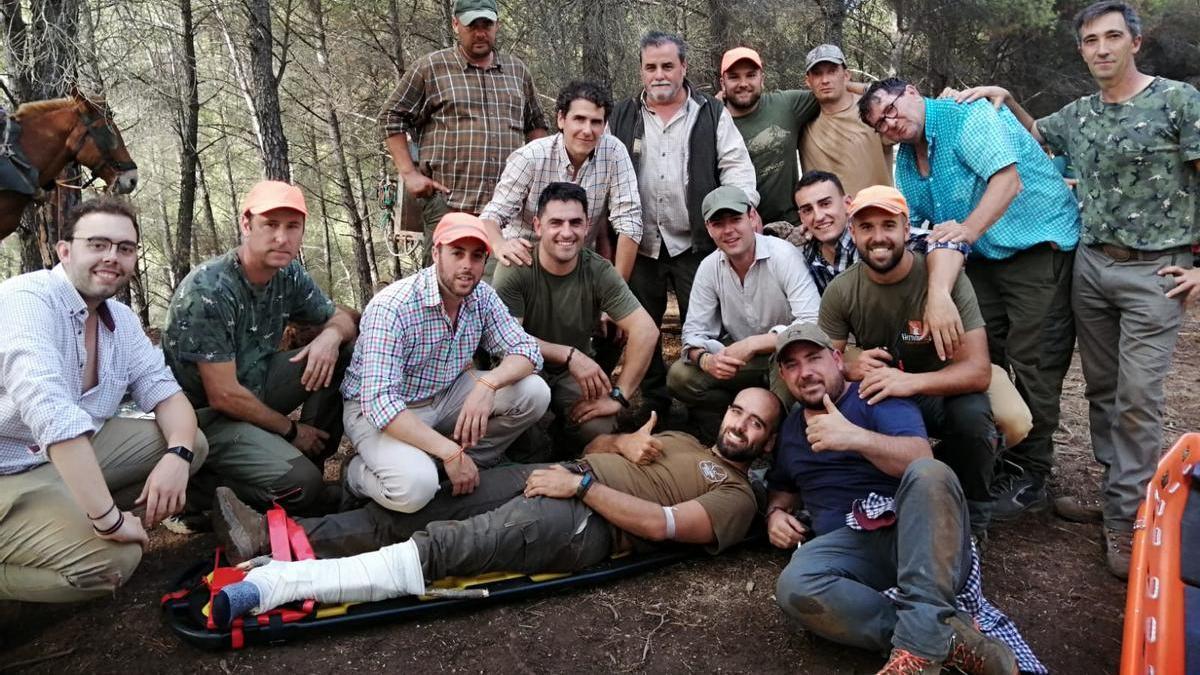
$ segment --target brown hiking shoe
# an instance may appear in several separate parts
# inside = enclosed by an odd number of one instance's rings
[[[1104,529],[1106,561],[1109,571],[1118,578],[1124,581],[1128,579],[1132,553],[1132,532],[1106,528]]]
[[[944,665],[950,668],[956,668],[970,675],[1017,675],[1018,669],[1015,654],[1003,641],[983,635],[973,624],[956,615],[945,621],[954,631],[950,652]]]
[[[888,661],[876,675],[940,675],[942,669],[941,665],[936,663],[932,660],[922,657],[900,648],[893,648]]]
[[[269,536],[266,517],[244,503],[227,487],[217,487],[212,512],[213,527],[228,560],[235,565],[250,559],[269,550]]]
[[[1103,503],[1098,498],[1085,498],[1081,499],[1068,496],[1061,496],[1054,499],[1054,509],[1058,516],[1069,521],[1081,523],[1103,523]]]

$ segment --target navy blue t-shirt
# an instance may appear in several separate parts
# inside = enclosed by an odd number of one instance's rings
[[[844,526],[846,516],[855,500],[867,497],[871,492],[893,497],[899,485],[899,479],[886,474],[857,452],[835,451],[813,452],[806,436],[807,423],[802,406],[798,408],[786,419],[781,432],[781,441],[772,467],[767,476],[768,487],[773,490],[798,493],[813,519],[813,528],[817,536]],[[872,406],[858,396],[859,383],[850,383],[836,405],[840,412],[852,423],[871,431],[890,436],[927,437],[921,413],[916,404],[907,399],[888,398]]]

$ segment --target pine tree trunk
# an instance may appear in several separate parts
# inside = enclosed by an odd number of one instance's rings
[[[191,0],[180,0],[181,34],[183,52],[182,75],[182,90],[185,100],[181,102],[180,135],[180,187],[174,249],[181,254],[175,265],[175,278],[180,281],[191,271],[195,205],[197,185],[198,146],[198,118],[200,108],[196,68],[195,36]]]
[[[250,54],[249,86],[261,132],[261,153],[266,179],[290,182],[291,176],[287,141],[283,128],[278,91],[278,80],[274,72],[273,45],[270,5],[270,0],[243,0],[248,20],[247,32]]]

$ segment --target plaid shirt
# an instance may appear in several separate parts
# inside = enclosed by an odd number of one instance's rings
[[[973,617],[981,633],[1004,642],[1015,654],[1020,672],[1024,673],[1045,674],[1049,672],[1036,656],[1011,619],[987,600],[982,593],[982,577],[979,556],[972,542],[971,568],[966,582],[954,599],[958,610],[968,613]],[[846,526],[864,532],[888,526],[895,523],[895,504],[893,498],[871,492],[866,499],[856,500],[846,518]],[[894,602],[898,601],[900,590],[897,586],[883,591],[884,595]]]
[[[534,140],[513,152],[509,157],[492,199],[480,214],[481,218],[497,221],[504,232],[505,238],[534,238],[533,221],[541,192],[552,182],[571,182],[583,187],[587,194],[590,229],[585,244],[592,248],[601,225],[607,220],[616,234],[628,237],[638,244],[642,238],[641,205],[636,173],[626,148],[616,137],[606,133],[601,136],[591,156],[575,172],[563,143],[562,132],[552,136]]]
[[[474,351],[481,346],[494,355],[517,354],[528,358],[539,371],[543,364],[537,341],[525,332],[490,286],[481,282],[463,302],[458,312],[457,326],[452,324],[443,307],[434,266],[392,284],[370,300],[362,316],[359,337],[341,389],[344,399],[360,399],[363,414],[379,429],[383,429],[411,404],[430,398],[449,387],[461,373],[471,367]]]
[[[0,315],[5,317],[0,329],[0,475],[23,472],[49,461],[46,450],[51,445],[95,432],[114,415],[127,391],[141,410],[149,411],[181,389],[164,363],[163,355],[147,338],[136,315],[127,306],[108,299],[99,306],[96,351],[98,384],[82,393],[87,356],[84,329],[89,310],[60,264],[52,270],[23,274],[0,284]]]
[[[832,279],[858,261],[859,256],[848,225],[836,245],[834,260],[831,264],[825,260],[821,252],[821,243],[814,238],[803,244],[803,253],[814,281],[822,295]],[[919,230],[913,229],[905,246],[915,252],[927,253],[931,248],[926,240],[929,233],[927,230]],[[964,242],[956,243],[939,243],[932,245],[933,250],[944,248],[958,250],[966,258],[970,253],[972,247]]]
[[[495,53],[492,65],[482,69],[468,62],[458,45],[427,54],[411,66],[386,104],[379,121],[386,136],[409,133],[421,148],[414,155],[415,162],[425,175],[447,186],[452,191],[446,201],[450,209],[478,214],[490,199],[507,157],[524,144],[527,133],[548,127],[530,74],[524,63],[514,56]]]

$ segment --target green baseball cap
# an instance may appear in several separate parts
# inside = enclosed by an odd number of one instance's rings
[[[747,213],[753,205],[742,189],[731,185],[723,185],[713,190],[707,194],[702,203],[702,214],[706,222],[712,220],[719,211],[728,210],[741,214]]]
[[[832,340],[814,322],[792,323],[777,336],[777,346],[773,358],[777,359],[784,349],[795,342],[810,342],[823,348],[833,350]]]
[[[468,26],[474,21],[482,18],[494,22],[498,19],[496,0],[456,0],[453,11],[454,15],[462,25]]]

